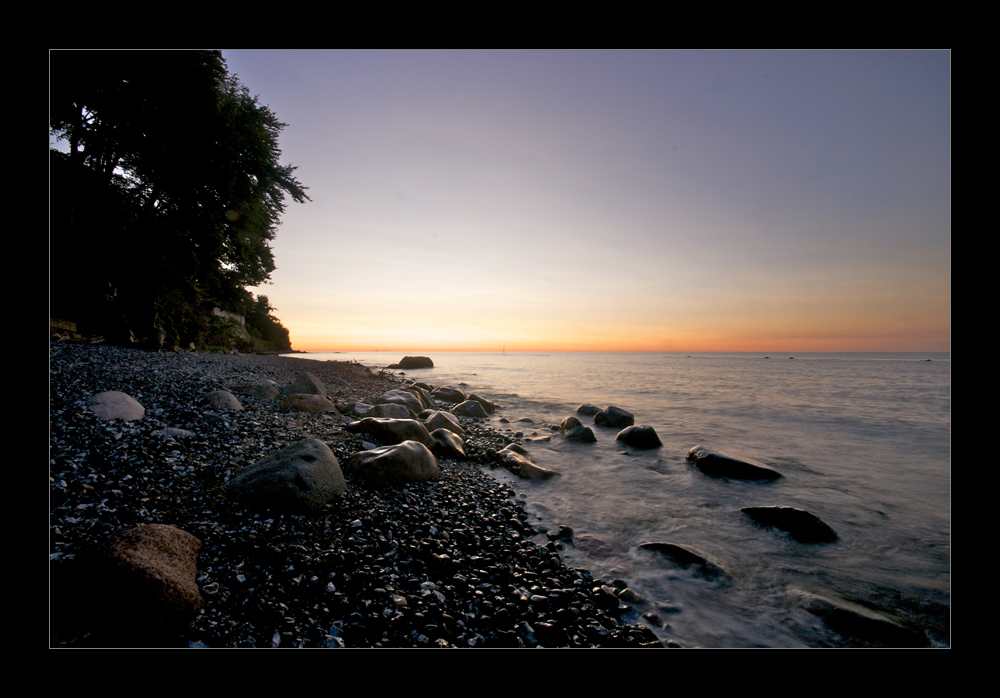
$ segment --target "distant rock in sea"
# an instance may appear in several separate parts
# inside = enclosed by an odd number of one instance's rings
[[[405,356],[399,363],[390,365],[386,368],[395,369],[408,369],[431,368],[434,366],[433,361],[429,357],[415,356]]]

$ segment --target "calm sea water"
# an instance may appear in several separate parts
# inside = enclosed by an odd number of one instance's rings
[[[604,552],[569,546],[561,553],[566,563],[628,582],[660,617],[654,628],[661,638],[707,647],[794,647],[850,645],[858,641],[839,635],[798,603],[804,592],[851,602],[925,633],[931,646],[950,646],[950,354],[933,353],[801,353],[793,356],[756,353],[506,353],[431,353],[435,368],[406,371],[407,377],[437,385],[461,385],[503,406],[491,420],[498,429],[522,430],[527,438],[551,436],[551,440],[526,443],[532,460],[563,475],[544,482],[523,482],[498,469],[493,473],[511,483],[543,526],[570,525],[580,541],[591,535],[608,544]],[[614,442],[616,431],[593,426],[598,444],[569,443],[548,429],[585,403],[621,406],[655,429],[665,446],[650,452],[631,451]],[[784,533],[754,525],[740,507],[784,504],[809,510],[835,529],[839,542],[806,546]],[[784,477],[768,484],[708,478],[685,461],[688,450],[699,444],[752,457],[775,467]],[[724,568],[728,574],[712,581],[638,549],[639,543],[663,540],[696,549]],[[367,365],[385,366],[403,355],[372,353],[310,353],[312,359],[358,360]],[[523,416],[535,421],[534,427],[513,424]]]

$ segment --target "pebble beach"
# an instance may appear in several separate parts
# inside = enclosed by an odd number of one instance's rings
[[[374,404],[379,395],[402,386],[401,377],[354,363],[271,356],[150,352],[98,345],[52,343],[50,353],[50,647],[104,647],[109,646],[339,648],[368,647],[624,647],[663,646],[632,609],[625,580],[594,578],[588,571],[563,565],[559,551],[572,540],[572,531],[537,531],[513,489],[491,475],[497,452],[513,440],[476,419],[462,418],[467,459],[438,458],[441,479],[381,488],[347,476],[347,490],[313,516],[252,511],[226,499],[226,485],[239,470],[301,439],[315,438],[328,445],[340,463],[372,445],[346,429],[353,403]],[[88,560],[103,540],[144,524],[165,524],[189,533],[200,541],[196,580],[203,602],[190,624],[168,629],[124,622],[116,615],[116,595],[127,591],[84,584]],[[318,376],[344,414],[285,411],[280,400],[239,395],[242,411],[211,407],[204,398],[209,392],[271,381],[280,390],[305,370]],[[86,404],[91,395],[116,390],[134,397],[145,409],[141,420],[102,420]]]

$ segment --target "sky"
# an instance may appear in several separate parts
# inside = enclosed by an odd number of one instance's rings
[[[270,283],[254,290],[267,296],[297,349],[310,351],[579,350],[680,351],[950,351],[950,51],[222,51],[229,70],[283,121],[281,164],[293,164],[312,201],[301,205],[290,201],[272,245],[277,266]]]

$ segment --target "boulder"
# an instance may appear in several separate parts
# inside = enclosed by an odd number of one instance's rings
[[[414,441],[404,441],[398,444],[379,448],[354,454],[348,461],[345,470],[352,477],[356,476],[378,485],[403,485],[410,482],[440,479],[440,471],[435,457],[424,444]]]
[[[568,440],[586,443],[595,443],[597,440],[592,429],[583,425],[577,417],[569,416],[564,419],[561,424],[559,430]]]
[[[450,458],[459,458],[463,459],[467,456],[464,451],[464,439],[456,433],[446,428],[439,428],[429,433],[435,441],[435,446],[431,449],[434,454],[441,457]]]
[[[415,415],[409,408],[401,404],[395,403],[386,403],[374,406],[366,412],[364,416],[374,418],[376,417],[398,419],[412,419]]]
[[[587,403],[580,405],[577,409],[577,414],[588,415],[595,415],[601,411],[601,409],[595,405]]]
[[[406,356],[396,364],[389,365],[388,368],[399,369],[410,369],[431,368],[434,366],[432,361],[429,357],[415,356]]]
[[[688,568],[693,566],[698,568],[699,574],[706,577],[713,578],[725,573],[723,569],[711,562],[701,553],[695,550],[675,544],[664,542],[647,542],[639,545],[640,549],[659,553],[681,567]]]
[[[488,414],[482,405],[478,402],[470,399],[460,403],[453,408],[454,414],[465,417],[476,418],[487,418]]]
[[[759,461],[723,451],[712,450],[699,445],[692,448],[687,455],[687,460],[692,461],[699,470],[712,477],[725,477],[733,479],[754,480],[774,480],[781,477],[779,472]]]
[[[596,535],[590,534],[581,534],[575,536],[573,540],[574,547],[594,557],[601,558],[607,558],[620,552],[614,546]]]
[[[279,512],[300,513],[316,513],[328,502],[346,490],[346,482],[337,459],[326,444],[314,438],[309,438],[290,445],[238,471],[227,487],[228,497],[240,504],[254,510],[271,509]]]
[[[265,400],[274,400],[279,398],[281,394],[274,385],[267,383],[261,383],[259,384],[249,384],[232,386],[231,391],[237,394]]]
[[[122,392],[116,391],[108,391],[94,395],[88,399],[88,407],[99,418],[103,420],[122,419],[126,421],[132,421],[142,419],[144,415],[144,407],[132,397]]]
[[[416,385],[411,385],[404,390],[414,395],[420,402],[423,408],[433,409],[437,407],[437,404],[430,392]]]
[[[617,434],[616,440],[638,449],[654,449],[662,446],[662,443],[655,431],[651,426],[645,425],[638,426],[634,425],[625,428]]]
[[[91,612],[99,616],[99,621],[126,634],[137,633],[142,637],[182,629],[194,619],[204,602],[197,581],[197,554],[203,542],[191,534],[173,526],[158,524],[144,524],[115,534],[100,547],[90,568],[93,597],[82,600],[91,606]]]
[[[614,406],[609,406],[607,410],[597,412],[594,416],[594,423],[600,426],[623,429],[634,424],[634,416],[629,412]]]
[[[544,480],[552,477],[560,475],[560,473],[542,467],[535,464],[523,456],[509,449],[509,447],[499,451],[503,467],[515,475],[524,479],[528,479],[535,480],[540,479]]]
[[[340,414],[334,404],[327,398],[317,394],[292,394],[285,397],[282,403],[282,408],[303,412],[316,414],[325,413]]]
[[[434,440],[424,425],[418,421],[410,419],[393,419],[366,417],[358,421],[351,422],[345,426],[346,430],[352,433],[364,434],[383,444],[397,444],[407,440],[417,441],[429,448],[434,446]]]
[[[474,393],[468,396],[468,399],[475,401],[481,404],[486,412],[490,414],[495,413],[495,404],[492,402]]]
[[[449,430],[458,435],[464,439],[466,433],[456,418],[450,413],[439,411],[434,411],[425,418],[424,423],[428,430],[431,431],[442,428]]]
[[[456,404],[466,401],[467,397],[465,393],[457,388],[447,386],[436,389],[432,392],[432,396],[436,399]]]
[[[326,397],[328,393],[326,388],[322,381],[314,374],[308,371],[300,373],[293,383],[281,390],[284,395],[299,394],[314,394]]]
[[[419,397],[405,390],[392,390],[385,393],[376,400],[376,404],[398,404],[403,405],[412,411],[415,415],[425,408]]]
[[[893,647],[925,647],[929,644],[925,634],[916,632],[881,614],[857,604],[833,597],[829,597],[793,588],[789,592],[789,597],[807,611],[823,619],[830,628],[842,636],[850,636],[875,645]]]
[[[236,411],[242,411],[243,407],[235,395],[227,391],[221,390],[217,390],[209,393],[204,397],[210,406],[220,409],[224,409]]]
[[[765,506],[761,507],[747,507],[740,509],[756,522],[762,525],[778,528],[787,532],[797,541],[801,543],[824,543],[837,541],[838,537],[832,528],[810,512],[797,508],[785,506]]]

